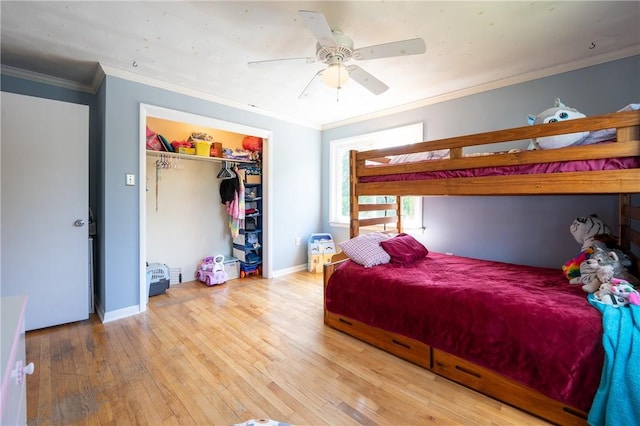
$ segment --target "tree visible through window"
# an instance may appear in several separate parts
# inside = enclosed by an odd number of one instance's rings
[[[330,142],[330,222],[337,224],[348,224],[350,211],[349,200],[350,195],[349,186],[349,150],[368,150],[385,148],[419,142],[423,140],[423,126],[421,122],[415,124],[343,139],[335,140]],[[421,197],[402,197],[402,211],[403,227],[406,229],[422,227],[422,203]],[[374,202],[379,203],[392,202],[393,198],[365,196],[360,198],[360,202]],[[384,212],[361,212],[361,218],[384,215]],[[389,212],[391,216],[396,212]]]

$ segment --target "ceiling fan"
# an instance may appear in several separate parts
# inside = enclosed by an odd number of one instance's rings
[[[393,42],[354,49],[353,40],[338,30],[332,30],[322,13],[312,11],[300,10],[299,13],[317,40],[316,49],[316,57],[275,59],[249,62],[248,66],[258,66],[283,61],[294,61],[303,60],[307,63],[321,62],[328,65],[325,69],[319,70],[298,97],[302,98],[308,96],[308,90],[318,76],[328,86],[339,90],[351,78],[375,95],[385,92],[389,87],[385,84],[363,69],[356,65],[344,65],[351,60],[366,60],[399,56],[405,56],[426,53],[426,46],[424,40],[419,38]]]

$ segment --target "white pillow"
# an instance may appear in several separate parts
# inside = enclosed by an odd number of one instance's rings
[[[368,268],[373,266],[390,262],[390,255],[381,247],[380,242],[388,240],[392,236],[378,232],[359,235],[349,240],[338,244],[348,257],[355,262]]]

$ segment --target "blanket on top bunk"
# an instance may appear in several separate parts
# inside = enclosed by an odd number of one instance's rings
[[[569,286],[559,269],[540,268],[467,258],[430,252],[428,256],[406,266],[392,263],[366,268],[351,261],[344,262],[336,268],[327,285],[325,300],[327,310],[381,329],[404,335],[504,375],[552,398],[588,413],[598,385],[603,359],[601,314],[590,306],[580,286]]]
[[[604,331],[603,342],[605,353],[605,360],[600,384],[595,396],[588,418],[589,424],[593,426],[620,425],[640,420],[640,362],[640,310],[640,306],[629,305],[619,308],[596,302],[593,295],[589,295],[589,302],[601,312]]]
[[[507,166],[484,167],[469,169],[445,170],[374,176],[365,176],[359,177],[359,182],[363,183],[368,182],[403,181],[414,180],[439,179],[475,177],[519,175],[530,174],[542,174],[575,172],[594,171],[617,170],[640,168],[640,157],[626,157],[622,158],[613,158],[589,160],[580,160],[534,164],[519,164]]]

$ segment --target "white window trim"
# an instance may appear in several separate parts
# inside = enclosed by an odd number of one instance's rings
[[[348,227],[350,218],[341,214],[342,188],[342,174],[340,158],[344,150],[364,150],[379,149],[420,142],[423,140],[423,122],[413,124],[347,138],[333,140],[329,142],[330,175],[329,180],[329,225],[337,227]],[[405,231],[422,229],[422,197],[416,197],[415,211],[416,215],[411,219],[403,218],[403,227]]]

